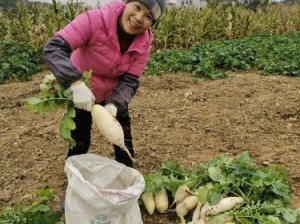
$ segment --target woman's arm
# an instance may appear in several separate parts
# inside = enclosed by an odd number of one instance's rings
[[[131,100],[135,94],[139,86],[139,78],[129,73],[126,73],[120,77],[117,87],[113,89],[113,91],[106,101],[106,104],[113,103],[117,108],[118,113],[125,113],[128,109],[128,105]]]
[[[80,79],[81,79],[81,74],[73,65],[70,59],[71,51],[71,49],[68,43],[63,39],[59,37],[53,37],[48,41],[44,47],[43,52],[44,59],[45,59],[50,69],[53,73],[57,79],[63,86],[67,87],[74,82]]]
[[[78,48],[85,46],[89,41],[93,34],[92,30],[96,29],[99,20],[98,16],[101,15],[97,10],[91,10],[81,14],[54,35],[54,37],[49,40],[43,48],[44,58],[52,71],[60,83],[67,87],[72,83],[80,79],[81,78],[81,74],[72,63],[70,59],[71,53]]]

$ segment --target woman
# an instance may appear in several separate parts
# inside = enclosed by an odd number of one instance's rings
[[[59,82],[67,88],[70,87],[73,95],[73,101],[76,108],[76,116],[74,120],[76,124],[76,129],[70,133],[77,144],[73,149],[69,148],[68,157],[74,155],[87,153],[90,145],[92,118],[90,113],[93,103],[104,105],[109,112],[120,122],[124,132],[125,145],[133,157],[134,153],[132,141],[130,118],[128,110],[128,105],[138,88],[139,84],[139,80],[149,59],[150,52],[153,39],[151,28],[161,17],[165,6],[165,0],[129,0],[126,2],[118,1],[107,4],[98,9],[92,9],[78,16],[65,27],[54,35],[46,44],[44,48],[44,57],[51,70]],[[115,159],[131,168],[133,163],[125,151],[114,145]],[[92,70],[92,75],[90,79],[90,90],[81,80],[83,71]]]

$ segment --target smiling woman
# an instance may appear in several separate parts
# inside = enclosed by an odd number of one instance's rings
[[[113,145],[116,160],[130,167],[134,166],[132,158],[135,156],[132,140],[131,129],[131,120],[129,114],[128,105],[135,94],[139,85],[139,80],[149,59],[151,46],[154,38],[150,27],[161,18],[165,5],[165,0],[128,0],[127,2],[121,1],[116,1],[105,5],[100,8],[89,10],[78,16],[65,27],[59,31],[45,44],[44,51],[44,57],[54,75],[60,84],[71,90],[73,102],[76,109],[76,115],[74,118],[76,129],[71,131],[71,135],[76,143],[75,147],[69,147],[68,157],[81,154],[87,153],[90,145],[92,118],[90,111],[94,104],[99,104],[104,106],[117,120],[121,124],[124,134],[124,143],[130,154],[128,154],[117,145]],[[86,85],[82,80],[82,74],[86,71],[92,71],[91,77]]]
[[[127,3],[127,7],[126,7],[122,16],[121,17],[121,22],[120,24],[123,31],[128,34],[133,35],[141,34],[151,27],[154,21],[154,15],[145,5],[141,3],[136,1],[132,1],[132,2]]]
[[[53,74],[62,85],[70,88],[73,94],[73,101],[76,108],[76,116],[74,120],[76,124],[76,129],[71,133],[72,137],[76,142],[76,147],[69,149],[68,156],[76,155],[86,153],[90,145],[90,139],[92,119],[90,112],[93,103],[104,105],[106,109],[110,111],[122,125],[125,137],[125,144],[131,154],[130,158],[124,151],[114,144],[114,148],[116,160],[128,166],[133,166],[131,158],[134,154],[128,108],[129,103],[136,92],[139,84],[139,80],[149,59],[151,45],[153,41],[153,36],[150,28],[161,17],[165,4],[164,0],[146,0],[130,1],[128,2],[118,1],[106,5],[100,8],[90,10],[80,15],[59,31],[47,42],[44,48],[44,56]],[[92,74],[88,85],[89,89],[82,80],[82,72],[92,70]]]

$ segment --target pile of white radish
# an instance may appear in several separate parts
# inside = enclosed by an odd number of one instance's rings
[[[240,197],[228,197],[221,199],[218,204],[214,205],[209,205],[208,201],[204,204],[201,204],[199,201],[196,208],[194,211],[192,221],[187,224],[204,224],[209,220],[209,216],[213,216],[230,210],[244,203],[244,198]],[[235,222],[228,221],[224,221],[224,224],[232,224]]]
[[[180,224],[186,224],[185,216],[192,213],[192,220],[187,224],[203,224],[207,223],[210,217],[230,210],[244,203],[244,198],[240,197],[226,197],[220,200],[218,204],[211,205],[207,202],[203,204],[199,200],[196,193],[192,192],[187,185],[181,185],[176,191],[174,196],[174,200],[170,207],[172,207],[175,203],[176,207],[175,210],[177,215],[180,220]],[[164,187],[162,190],[153,195],[153,192],[146,192],[142,194],[141,198],[144,204],[146,209],[151,216],[155,212],[155,207],[159,213],[165,213],[169,211],[174,211],[168,208],[169,201],[168,200],[168,196]],[[224,224],[235,224],[230,220],[224,220]]]
[[[125,150],[131,159],[132,159],[130,152],[128,150],[125,145],[124,140],[124,133],[122,127],[118,121],[111,114],[111,113],[106,110],[103,106],[96,104],[95,104],[92,109],[91,111],[92,117],[95,122],[97,127],[100,131],[107,139],[111,143],[116,145]]]
[[[167,192],[165,188],[163,188],[159,191],[154,193],[152,192],[144,192],[141,197],[141,198],[148,213],[151,215],[154,213],[155,209],[160,213],[164,213],[168,211],[169,206],[169,202]]]

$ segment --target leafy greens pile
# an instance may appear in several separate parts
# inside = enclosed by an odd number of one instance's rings
[[[202,165],[195,167],[190,170],[174,162],[169,160],[162,162],[160,170],[155,173],[151,173],[144,175],[146,185],[145,192],[156,192],[163,187],[174,197],[176,190],[180,185],[185,184],[191,189],[197,192],[199,201],[203,203],[208,202],[213,205],[218,203],[222,197],[239,196],[245,198],[245,203],[237,209],[214,216],[208,223],[213,224],[220,224],[224,222],[226,216],[234,216],[235,223],[246,224],[277,224],[300,223],[297,219],[300,215],[300,208],[294,210],[288,207],[291,197],[290,178],[284,169],[279,166],[258,167],[252,161],[247,152],[243,152],[236,158],[232,159],[222,154]]]
[[[54,112],[61,108],[66,111],[61,121],[60,128],[60,133],[64,140],[70,143],[70,148],[75,147],[76,143],[71,135],[71,130],[74,130],[76,127],[74,120],[75,114],[75,108],[74,104],[72,100],[72,95],[71,91],[60,84],[56,79],[53,74],[45,76],[43,81],[40,87],[40,91],[38,97],[31,97],[25,100],[24,107],[26,110],[35,111],[39,113],[43,118],[46,110],[51,110],[49,111]],[[83,73],[82,80],[84,82],[87,84],[91,76],[91,71],[87,71]]]
[[[192,72],[195,77],[207,78],[209,79],[225,78],[229,75],[225,71],[231,70],[235,71],[242,70],[250,70],[254,69],[263,75],[285,75],[295,77],[300,77],[300,51],[294,50],[300,48],[300,32],[292,32],[285,35],[273,35],[269,34],[247,37],[242,39],[224,40],[217,40],[202,44],[197,43],[189,49],[166,49],[152,54],[151,58],[144,72],[148,75],[160,75],[164,72]]]
[[[32,75],[36,73],[41,70],[38,64],[37,54],[33,47],[29,44],[25,43],[21,43],[14,41],[0,41],[0,84],[4,83],[7,80],[14,80],[27,81],[31,79]]]
[[[3,208],[0,214],[0,223],[11,224],[63,224],[64,222],[60,220],[60,214],[50,209],[46,204],[50,200],[53,198],[52,191],[47,188],[46,189],[42,189],[30,194],[25,196],[19,201],[14,204],[11,208],[9,207]],[[25,202],[30,200],[31,204],[24,206]]]

